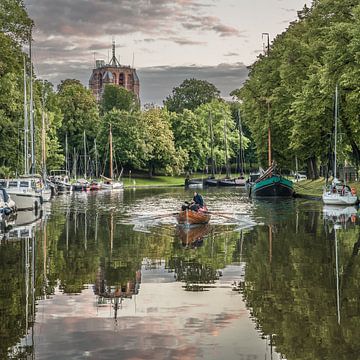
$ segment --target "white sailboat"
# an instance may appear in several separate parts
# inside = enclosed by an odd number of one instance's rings
[[[323,192],[322,199],[324,204],[331,205],[353,205],[357,203],[358,199],[356,194],[350,187],[343,183],[336,177],[337,163],[337,129],[338,107],[338,89],[336,85],[335,98],[335,105],[334,124],[335,128],[334,151],[334,161],[333,180],[330,186],[325,187]]]
[[[46,187],[42,178],[35,175],[35,129],[34,120],[33,97],[31,50],[31,39],[29,46],[30,68],[30,120],[31,166],[29,170],[28,157],[28,138],[29,126],[27,114],[27,100],[26,89],[27,85],[26,76],[26,64],[24,58],[24,175],[18,178],[3,180],[1,181],[7,192],[15,202],[17,210],[21,210],[38,208],[44,202],[50,200],[51,194],[51,189]]]
[[[119,181],[114,181],[113,178],[113,158],[112,139],[112,135],[111,124],[110,126],[109,140],[110,146],[110,178],[103,176],[102,177],[104,181],[101,185],[101,188],[105,190],[123,190],[124,187],[123,182]]]

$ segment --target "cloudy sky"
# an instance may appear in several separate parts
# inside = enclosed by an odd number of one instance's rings
[[[262,32],[269,32],[271,40],[278,34],[285,30],[290,22],[296,19],[298,10],[302,9],[305,4],[310,5],[312,0],[25,0],[26,6],[36,25],[34,33],[33,60],[38,77],[47,79],[55,84],[65,78],[77,78],[87,85],[93,67],[95,58],[107,61],[113,39],[117,45],[117,57],[123,65],[134,65],[137,69],[141,84],[141,99],[143,104],[150,102],[161,104],[163,99],[186,78],[205,79],[215,84],[221,91],[223,96],[227,98],[232,90],[240,87],[247,75],[246,66],[251,64],[263,49]]]

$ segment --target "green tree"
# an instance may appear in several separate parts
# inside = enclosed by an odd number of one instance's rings
[[[171,95],[168,96],[164,102],[164,104],[170,112],[175,112],[179,113],[186,109],[194,111],[197,107],[203,104],[210,102],[214,99],[220,98],[220,91],[212,84],[205,80],[190,79],[186,79],[180,86],[174,88]]]
[[[65,147],[65,137],[68,136],[68,147],[71,152],[75,149],[76,151],[81,152],[83,148],[83,134],[85,130],[88,142],[92,144],[98,133],[100,122],[98,104],[97,106],[96,100],[91,91],[87,89],[77,80],[68,79],[63,81],[62,81],[58,87],[58,104],[61,109],[63,116],[62,125],[58,133],[64,149]]]
[[[170,113],[165,109],[152,108],[142,113],[142,119],[144,135],[144,141],[146,145],[146,151],[144,155],[144,160],[151,176],[155,174],[156,169],[160,169],[167,174],[179,174],[183,169],[188,159],[185,151],[181,148],[177,149],[175,147],[174,138],[170,123]]]
[[[105,113],[110,111],[113,109],[124,110],[130,112],[139,109],[139,102],[136,96],[133,92],[129,91],[122,87],[117,86],[112,84],[109,84],[105,86],[104,92],[102,96],[101,105],[102,111]]]

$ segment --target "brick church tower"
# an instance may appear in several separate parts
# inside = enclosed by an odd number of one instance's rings
[[[131,91],[139,98],[140,85],[138,76],[135,69],[129,66],[125,66],[120,64],[116,57],[115,52],[115,42],[113,42],[112,47],[112,58],[109,64],[105,64],[105,60],[96,60],[96,67],[93,71],[89,81],[89,87],[92,91],[98,102],[101,100],[104,89],[106,84],[114,84],[125,88],[126,90]]]

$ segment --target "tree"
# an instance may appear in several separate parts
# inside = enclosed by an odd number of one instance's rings
[[[209,154],[209,142],[208,125],[205,118],[197,116],[190,110],[185,109],[182,113],[171,113],[171,124],[174,136],[174,139],[176,148],[181,148],[187,152],[189,160],[186,166],[187,169],[197,171],[205,168],[207,162],[207,158]]]
[[[62,143],[63,148],[65,148],[65,137],[68,136],[68,147],[71,153],[74,149],[78,152],[83,150],[83,134],[85,130],[88,142],[92,144],[98,133],[100,123],[98,106],[96,100],[91,91],[87,89],[77,80],[68,79],[63,81],[62,81],[58,87],[57,100],[63,115],[62,125],[58,133]]]
[[[220,91],[212,84],[207,81],[203,80],[191,79],[187,79],[179,86],[174,88],[171,95],[168,96],[164,102],[164,104],[168,110],[168,111],[172,112],[181,113],[185,109],[194,111],[197,107],[201,105],[212,101],[212,100],[220,98]]]
[[[144,136],[144,142],[146,145],[146,151],[144,155],[144,160],[148,168],[150,177],[155,174],[156,169],[162,169],[167,174],[179,174],[183,169],[187,161],[187,154],[182,148],[176,149],[175,147],[173,134],[171,129],[169,112],[165,109],[161,109],[153,108],[142,113],[142,117]]]
[[[239,150],[239,132],[235,131],[236,125],[231,113],[230,105],[225,102],[220,100],[213,100],[212,102],[201,105],[196,109],[195,114],[199,122],[205,126],[207,133],[203,141],[204,148],[207,153],[207,158],[211,160],[211,129],[210,126],[212,126],[213,140],[213,145],[214,161],[217,168],[221,170],[224,166],[226,172],[229,172],[228,166],[231,158],[234,158]],[[228,160],[228,164],[226,164],[226,156]],[[246,145],[246,141],[244,138],[244,142]],[[234,149],[236,149],[236,154],[235,153]],[[211,161],[208,164],[211,165]]]
[[[121,87],[111,84],[107,84],[105,87],[101,102],[101,108],[104,113],[108,112],[113,109],[124,110],[129,112],[139,109],[139,102],[136,95],[132,92],[125,89],[125,88]]]

